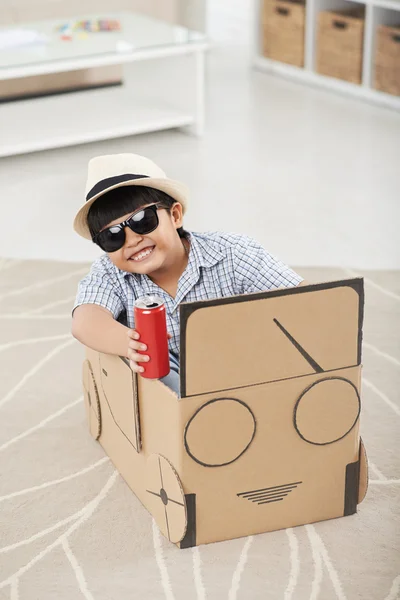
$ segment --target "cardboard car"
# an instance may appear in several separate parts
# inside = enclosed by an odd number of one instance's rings
[[[89,350],[83,368],[84,395],[90,432],[99,442],[129,486],[153,516],[163,534],[182,548],[305,524],[353,514],[366,493],[368,479],[366,454],[359,435],[362,331],[364,298],[362,278],[355,278],[180,305],[180,370],[181,398],[159,381],[135,376],[125,358]]]

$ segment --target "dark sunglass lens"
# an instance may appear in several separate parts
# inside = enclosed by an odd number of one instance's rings
[[[111,228],[103,230],[98,236],[96,241],[101,248],[106,252],[113,252],[120,249],[124,245],[125,241],[125,231],[120,228],[115,228],[111,227]]]
[[[130,226],[133,231],[139,234],[144,234],[149,233],[155,229],[158,225],[158,218],[157,211],[152,207],[148,207],[135,214],[129,219]]]

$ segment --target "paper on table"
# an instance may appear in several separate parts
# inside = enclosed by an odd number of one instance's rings
[[[22,29],[8,29],[4,30],[0,30],[0,50],[10,49],[33,44],[42,44],[48,42],[48,37],[34,30]]]

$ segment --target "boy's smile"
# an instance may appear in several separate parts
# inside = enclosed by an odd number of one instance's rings
[[[145,247],[131,255],[128,260],[132,260],[136,262],[141,262],[145,260],[151,255],[155,248],[155,245],[150,245],[146,247]]]

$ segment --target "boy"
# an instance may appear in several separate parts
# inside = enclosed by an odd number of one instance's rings
[[[132,154],[120,154],[97,157],[89,161],[86,202],[75,217],[74,227],[78,234],[98,244],[106,254],[95,260],[89,273],[80,283],[73,313],[72,334],[85,345],[97,351],[127,357],[134,372],[141,373],[149,357],[137,352],[146,350],[134,328],[134,301],[142,295],[155,294],[162,297],[166,305],[171,371],[162,381],[179,395],[179,303],[216,298],[299,285],[302,278],[266,252],[256,241],[242,235],[223,233],[189,233],[183,229],[183,215],[187,206],[188,191],[183,184],[167,178],[163,171],[147,158]]]

